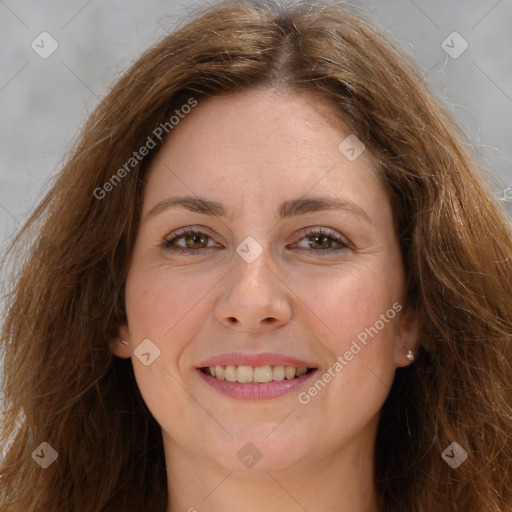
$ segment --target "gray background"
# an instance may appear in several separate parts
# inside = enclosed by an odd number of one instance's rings
[[[56,1],[26,0],[0,0],[0,195],[0,248],[4,245],[49,185],[47,178],[57,172],[81,125],[113,81],[143,50],[166,34],[193,5],[205,5],[205,1],[188,2],[184,0],[161,1],[79,0]],[[512,206],[512,196],[506,201],[505,188],[512,185],[511,155],[512,151],[512,0],[460,0],[452,1],[393,0],[358,2],[380,28],[388,32],[416,61],[425,78],[448,105],[481,150],[484,164],[496,174],[504,185],[496,191],[508,206]],[[43,59],[32,49],[31,42],[43,31],[50,33],[60,46],[49,58]],[[457,31],[470,45],[458,59],[450,58],[440,45],[452,31]]]

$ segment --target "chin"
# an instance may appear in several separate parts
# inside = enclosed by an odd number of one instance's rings
[[[240,471],[245,469],[255,471],[279,471],[298,467],[303,460],[306,465],[307,454],[302,452],[305,447],[314,445],[315,439],[308,441],[303,440],[299,441],[291,432],[283,432],[281,436],[276,434],[279,427],[272,432],[275,427],[275,423],[270,429],[266,424],[264,429],[244,429],[226,443],[218,444],[213,451],[211,444],[206,451],[211,454],[212,459],[217,462],[222,461],[222,466],[231,471]]]

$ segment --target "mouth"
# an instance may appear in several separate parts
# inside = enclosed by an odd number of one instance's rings
[[[278,365],[268,365],[255,367],[246,365],[216,365],[199,368],[202,373],[219,381],[236,382],[246,384],[265,384],[271,382],[287,381],[298,379],[313,372],[317,369],[300,366],[301,367]]]
[[[267,358],[267,364],[259,360],[256,366],[249,365],[248,357],[238,355],[234,357],[230,357],[231,361],[239,364],[228,364],[224,361],[213,359],[195,369],[203,382],[207,384],[209,388],[227,397],[242,400],[251,401],[273,399],[296,392],[310,381],[317,372],[319,368],[307,366],[302,366],[305,362],[287,358],[270,358],[263,356],[259,359]],[[254,365],[254,356],[251,361]]]
[[[297,390],[308,382],[319,369],[310,362],[283,354],[273,353],[259,353],[255,354],[243,353],[230,353],[215,356],[204,361],[196,367],[197,374],[211,389],[231,398],[243,400],[257,400],[277,398]]]

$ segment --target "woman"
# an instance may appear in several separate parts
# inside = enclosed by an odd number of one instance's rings
[[[211,7],[144,54],[117,83],[88,120],[68,162],[14,243],[18,259],[24,239],[33,240],[15,276],[3,329],[5,403],[0,503],[3,511],[163,511],[195,510],[422,511],[512,511],[512,394],[511,228],[479,169],[463,145],[461,131],[401,52],[348,7],[314,3],[284,9],[234,2]]]

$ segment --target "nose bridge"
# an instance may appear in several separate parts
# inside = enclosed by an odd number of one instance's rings
[[[227,325],[231,326],[235,324],[241,328],[253,331],[257,330],[263,326],[281,324],[290,318],[290,307],[285,290],[277,275],[276,267],[268,241],[257,240],[253,237],[247,237],[237,247],[233,271],[227,281],[222,295],[219,300],[216,313],[219,320]]]
[[[250,235],[244,239],[236,248],[237,255],[235,262],[233,285],[243,293],[244,289],[253,293],[260,291],[261,292],[269,293],[273,287],[269,280],[276,279],[275,275],[271,272],[269,267],[273,266],[271,250],[268,240],[262,240],[263,236],[258,237],[259,241]],[[259,296],[259,301],[263,298]]]

